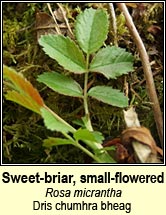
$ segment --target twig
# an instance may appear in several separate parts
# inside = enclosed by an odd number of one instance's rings
[[[35,28],[34,30],[38,30],[49,29],[55,29],[56,25],[54,24],[50,24],[52,25],[44,26],[40,26]],[[67,26],[64,24],[60,24],[59,27],[61,29],[67,29]]]
[[[64,19],[67,27],[72,36],[74,36],[74,35],[68,22],[68,18],[67,20],[65,12],[64,10],[60,3],[57,3],[57,4],[59,7],[62,13]]]
[[[113,35],[114,39],[113,37],[114,41],[114,45],[117,46],[118,46],[117,35],[117,29],[116,18],[115,11],[113,5],[113,3],[108,3],[108,8],[111,16],[112,22]]]
[[[131,17],[125,4],[123,3],[117,3],[117,4],[119,8],[123,13],[126,19],[126,24],[128,27],[132,35],[139,52],[141,60],[143,67],[143,69],[147,85],[147,88],[150,100],[152,103],[153,112],[156,125],[162,148],[163,148],[163,119],[162,114],[159,103],[155,87],[152,73],[151,68],[149,61],[148,55],[146,51],[145,47],[135,26]]]
[[[50,3],[47,3],[48,8],[53,18],[54,19],[56,32],[59,34],[62,34],[57,22],[54,14],[51,7]]]

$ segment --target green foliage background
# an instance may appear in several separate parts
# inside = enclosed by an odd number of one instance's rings
[[[72,123],[75,118],[79,119],[83,114],[83,107],[81,102],[76,98],[71,99],[68,97],[60,95],[45,87],[40,83],[36,81],[38,75],[46,71],[58,71],[65,72],[57,63],[46,55],[38,44],[35,27],[35,15],[37,11],[43,11],[49,13],[46,3],[7,3],[3,2],[3,63],[14,68],[25,76],[39,91],[48,106],[70,123]],[[59,133],[50,131],[45,128],[42,119],[36,114],[14,103],[7,101],[3,99],[3,163],[86,163],[90,162],[86,155],[78,149],[70,145],[60,146],[54,147],[51,151],[42,147],[43,140],[49,136],[60,137]],[[108,80],[101,75],[91,75],[91,79],[95,79],[95,85],[101,85],[103,84],[123,91],[125,77],[129,85],[129,97],[131,102],[135,105],[141,124],[149,128],[152,132],[156,141],[159,142],[152,111],[146,89],[141,63],[135,45],[124,23],[123,17],[117,7],[116,9],[118,28],[118,41],[119,47],[125,48],[135,56],[135,72],[129,75],[121,77],[116,80]],[[163,10],[163,3],[143,3],[146,9],[144,13],[142,8],[129,7],[130,12],[133,16],[134,21],[137,27],[149,54],[160,104],[163,108]],[[123,116],[121,109],[104,104],[91,99],[89,104],[92,121],[95,130],[101,131],[105,137],[111,136],[116,138],[125,127]],[[82,10],[89,7],[99,8],[104,7],[107,11],[107,4],[101,3],[62,3],[68,14],[69,24],[73,26],[76,16]],[[112,44],[112,33],[111,29],[106,44]],[[157,26],[159,33],[149,30],[151,26]],[[72,75],[83,85],[83,81],[81,76]],[[57,8],[56,2],[51,4],[53,9]],[[6,92],[7,88],[4,87],[3,91]]]

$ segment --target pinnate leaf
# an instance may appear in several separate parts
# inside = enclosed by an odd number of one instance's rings
[[[71,78],[66,76],[65,75],[54,72],[47,72],[49,73],[44,73],[40,75],[39,76],[37,80],[45,84],[53,90],[61,94],[62,94],[75,97],[82,97],[82,90],[80,85],[75,81]]]
[[[15,70],[4,65],[3,68],[3,70],[4,78],[8,79],[11,82],[10,87],[11,87],[15,90],[9,91],[8,91],[6,95],[5,95],[7,99],[15,102],[35,112],[40,114],[40,109],[44,104],[44,103],[39,93],[38,92],[32,85],[29,81],[24,78],[22,74],[16,72]]]
[[[103,102],[113,106],[120,107],[124,107],[128,106],[128,98],[122,93],[118,90],[108,86],[97,86],[92,88],[91,88],[88,93],[89,96]]]
[[[126,74],[129,72],[133,71],[133,57],[131,54],[131,53],[126,52],[125,49],[113,46],[112,47],[108,46],[107,47],[100,50],[96,55],[92,61],[90,65],[90,71],[101,73],[107,78],[115,78],[124,74]]]
[[[54,35],[48,34],[50,35],[44,35],[39,39],[39,43],[42,47],[43,45],[43,49],[47,55],[54,59],[62,66],[66,69],[72,72],[77,73],[82,73],[86,72],[86,65],[83,53],[75,43],[75,42],[70,39],[69,37],[65,37],[61,35]]]
[[[77,16],[76,21],[75,32],[77,40],[80,46],[85,53],[90,54],[96,52],[103,44],[107,37],[108,29],[108,17],[106,11],[105,11],[101,9],[97,10],[90,8],[88,9],[87,9],[82,13]]]

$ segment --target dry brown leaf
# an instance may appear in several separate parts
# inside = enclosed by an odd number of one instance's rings
[[[57,9],[53,12],[56,18],[59,22],[64,22],[65,21],[64,17],[60,8]],[[66,15],[66,11],[64,10],[65,15]]]
[[[158,163],[157,153],[159,152],[161,156],[162,152],[162,150],[158,148],[150,132],[147,128],[143,127],[130,127],[132,128],[128,128],[122,132],[121,137],[121,143],[127,148],[133,147],[138,157],[141,162]]]
[[[48,14],[44,12],[37,12],[36,15],[36,24],[37,36],[37,40],[39,39],[41,35],[52,34],[56,34],[55,25],[53,18]]]
[[[156,144],[150,132],[147,128],[143,127],[130,127],[132,128],[128,128],[123,131],[121,137],[121,141],[122,141],[124,145],[129,144],[133,140],[137,140],[135,141],[141,142],[141,143],[149,146],[154,153],[156,150]]]

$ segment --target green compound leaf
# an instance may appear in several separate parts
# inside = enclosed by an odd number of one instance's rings
[[[102,74],[107,78],[113,78],[113,79],[124,74],[126,74],[129,72],[133,71],[133,59],[134,59],[131,53],[126,52],[125,49],[113,46],[112,47],[108,46],[107,47],[100,50],[96,55],[92,61],[90,65],[90,71],[95,72],[101,73]]]
[[[77,73],[82,73],[86,72],[86,65],[83,53],[82,52],[79,48],[69,37],[65,37],[61,35],[53,35],[49,34],[51,35],[44,35],[39,39],[39,43],[42,47],[43,45],[43,49],[47,55],[54,59],[62,66],[66,69],[72,72]]]
[[[75,32],[76,37],[79,44],[82,49],[85,53],[90,54],[95,52],[102,46],[104,41],[106,40],[108,31],[108,24],[109,26],[107,12],[101,9],[97,10],[90,8],[88,9],[87,9],[82,13],[78,15],[76,19]]]
[[[112,89],[112,87],[106,86],[98,86],[91,88],[88,93],[89,96],[103,102],[113,106],[120,107],[127,107],[128,105],[128,98],[122,93],[118,90],[116,89]]]
[[[43,147],[50,148],[54,146],[63,145],[75,144],[73,143],[76,143],[72,141],[72,140],[60,138],[48,137],[50,138],[45,139],[43,142]]]
[[[45,84],[53,90],[61,94],[69,96],[78,97],[82,97],[82,89],[80,85],[75,81],[71,78],[66,76],[65,75],[54,72],[50,72],[48,73],[44,73],[38,76],[38,81],[43,83]]]
[[[44,123],[47,128],[53,131],[56,131],[64,133],[73,132],[75,131],[74,128],[73,128],[65,121],[53,112],[50,112],[52,111],[45,109],[47,108],[41,108],[41,113],[44,120]]]

